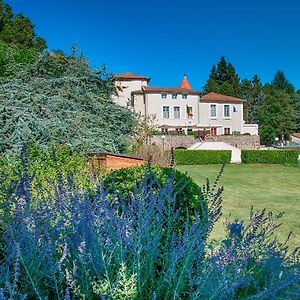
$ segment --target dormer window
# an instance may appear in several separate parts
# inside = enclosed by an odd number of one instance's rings
[[[162,99],[166,99],[167,97],[167,93],[161,93],[161,97]]]
[[[187,94],[185,93],[182,94],[182,99],[187,99]]]

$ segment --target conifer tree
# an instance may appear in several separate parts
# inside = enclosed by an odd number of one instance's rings
[[[293,94],[295,90],[293,84],[288,81],[283,71],[282,70],[278,70],[275,75],[271,83],[272,86],[289,94]]]
[[[239,97],[240,95],[240,80],[232,64],[227,62],[223,55],[217,65],[217,66],[213,65],[208,79],[203,89],[204,93],[214,92],[221,93],[227,95]]]
[[[82,57],[68,56],[61,52],[49,52],[41,55],[35,63],[24,66],[15,64],[11,66],[10,76],[0,78],[0,153],[10,153],[20,150],[24,142],[31,143],[46,147],[52,144],[66,144],[77,150],[97,149],[118,152],[122,152],[127,144],[127,138],[131,134],[134,123],[134,118],[128,110],[117,105],[110,99],[112,87],[105,71],[90,68],[86,60]]]

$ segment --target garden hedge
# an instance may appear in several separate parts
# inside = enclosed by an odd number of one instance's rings
[[[176,149],[174,152],[175,163],[178,165],[188,165],[209,164],[215,164],[230,163],[231,159],[231,150],[183,150]]]
[[[242,163],[256,163],[277,164],[296,164],[298,163],[298,159],[299,151],[297,150],[243,150],[242,149],[241,154]]]

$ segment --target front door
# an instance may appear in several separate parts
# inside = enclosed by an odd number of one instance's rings
[[[212,136],[216,136],[217,134],[217,128],[216,127],[212,127],[211,130],[211,134]]]

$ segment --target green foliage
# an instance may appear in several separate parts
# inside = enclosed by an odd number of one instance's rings
[[[174,150],[174,154],[175,162],[178,165],[188,165],[209,164],[215,164],[230,163],[231,159],[231,151],[229,150],[184,150],[176,149],[178,150]]]
[[[296,164],[298,163],[298,159],[299,151],[297,150],[242,150],[241,153],[241,158],[243,163],[256,163],[277,164]]]
[[[274,78],[271,83],[272,86],[289,94],[293,94],[295,90],[293,84],[288,81],[283,71],[282,70],[278,70],[275,75]]]
[[[296,126],[295,131],[300,132],[300,93],[298,90],[297,92],[293,94],[292,98],[293,104],[295,110],[296,120]]]
[[[33,145],[28,147],[28,171],[30,176],[34,175],[33,186],[33,193],[37,187],[42,187],[43,190],[53,195],[53,184],[58,184],[59,179],[58,174],[61,178],[65,178],[70,175],[75,180],[78,187],[88,189],[90,192],[93,188],[93,183],[91,166],[89,165],[85,154],[78,153],[74,151],[69,146],[61,145],[53,147],[48,151],[40,147]],[[15,189],[19,174],[24,172],[24,163],[18,155],[8,157],[0,156],[0,204],[4,199],[4,195],[11,194]],[[34,195],[35,199],[42,197],[42,195]]]
[[[195,131],[187,131],[187,135],[194,136],[198,135],[197,134],[197,132]]]
[[[240,80],[235,70],[235,69],[231,63],[227,62],[224,56],[222,56],[217,66],[213,65],[210,74],[209,78],[205,85],[203,89],[205,93],[213,92],[217,92],[223,94],[231,96],[236,96],[236,97],[240,96]]]
[[[290,95],[280,90],[274,88],[270,86],[266,86],[263,90],[263,92],[257,99],[256,105],[252,112],[251,116],[252,120],[259,125],[259,133],[261,136],[261,142],[265,144],[270,145],[274,142],[274,138],[277,136],[280,140],[284,140],[288,139],[291,132],[295,130],[296,126],[296,117],[294,108],[292,100]]]
[[[0,3],[0,40],[7,44],[11,46],[23,47],[28,49],[32,49],[36,51],[41,52],[46,48],[46,43],[44,39],[36,35],[34,31],[34,26],[32,22],[25,16],[21,14],[14,15],[14,14],[10,5],[5,3],[1,0]]]
[[[246,123],[251,122],[249,123],[253,122],[251,119],[252,115],[257,103],[257,99],[259,98],[262,88],[262,85],[260,79],[258,75],[254,75],[252,79],[253,80],[244,79],[242,80],[241,85],[241,95],[243,99],[247,100],[244,105],[244,119]]]
[[[16,65],[33,63],[37,57],[37,53],[35,50],[22,47],[13,46],[9,46],[6,44],[0,41],[0,77],[7,77],[11,75],[11,68]]]
[[[110,188],[113,194],[122,194],[125,200],[129,198],[129,196],[140,184],[144,184],[143,180],[147,178],[151,173],[157,175],[157,183],[156,188],[158,192],[162,186],[166,185],[171,177],[174,179],[174,197],[176,193],[177,207],[182,209],[182,217],[185,217],[188,209],[190,214],[195,210],[200,211],[204,206],[204,200],[202,196],[201,190],[197,184],[187,175],[177,170],[167,167],[159,167],[158,165],[150,164],[142,166],[135,166],[114,171],[109,174],[105,177],[104,184],[104,188]]]
[[[127,138],[132,131],[134,120],[132,113],[128,110],[115,104],[110,98],[112,87],[109,76],[104,69],[91,69],[84,58],[73,55],[69,56],[61,52],[49,52],[41,55],[34,64],[20,67],[15,66],[11,70],[10,78],[0,78],[0,153],[15,153],[22,148],[23,143],[34,143],[45,148],[51,144],[66,144],[77,150],[96,149],[118,152],[122,152],[128,143]]]

